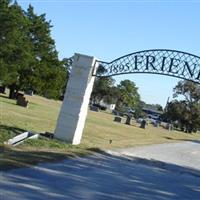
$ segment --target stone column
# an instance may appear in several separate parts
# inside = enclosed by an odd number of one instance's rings
[[[69,142],[75,145],[80,144],[87,114],[89,101],[93,86],[95,78],[92,74],[93,69],[96,70],[98,66],[94,66],[96,58],[85,55],[75,54],[74,57],[74,61],[73,61],[71,74],[69,78],[63,102],[57,122],[55,133],[55,138]]]

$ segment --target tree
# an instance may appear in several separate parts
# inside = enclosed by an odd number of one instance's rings
[[[145,108],[146,103],[145,102],[140,100],[138,104],[134,109],[134,117],[137,118],[146,118],[146,114],[143,110],[144,106]]]
[[[107,103],[111,103],[112,101],[112,97],[113,97],[112,93],[114,89],[114,79],[110,77],[97,77],[95,80],[93,90],[91,96],[93,102],[96,103],[97,103],[104,99],[105,102]]]
[[[6,35],[8,31],[8,28],[6,23],[5,22],[7,15],[9,11],[9,5],[10,1],[6,0],[1,0],[0,3],[0,73],[0,81],[3,82],[7,79],[7,74],[8,72],[7,65],[4,58],[5,53],[6,49],[6,45],[5,47],[6,42],[4,42],[6,39]]]
[[[19,90],[32,90],[41,95],[51,98],[59,98],[63,93],[63,89],[66,84],[68,73],[64,61],[59,61],[58,57],[58,53],[56,50],[54,41],[51,37],[51,24],[46,19],[44,14],[40,15],[36,15],[32,6],[29,6],[27,12],[23,11],[16,1],[13,3],[8,0],[0,0],[0,71],[1,69],[0,78],[1,84],[8,86],[10,89],[10,98],[15,98],[15,93]]]
[[[114,86],[115,80],[111,77],[96,77],[95,80],[92,93],[91,95],[91,99],[94,104],[98,103],[102,100],[104,100],[105,103],[115,103],[116,99],[115,93],[116,95],[116,87]],[[101,65],[100,64],[97,70],[97,74],[99,75],[103,75],[106,71],[106,69]]]
[[[140,96],[138,92],[138,88],[136,87],[135,83],[129,80],[124,80],[120,82],[120,83],[117,87],[119,90],[119,94],[116,106],[119,111],[125,107],[129,107],[134,109],[138,107],[140,100]]]
[[[161,105],[159,104],[146,104],[145,102],[144,107],[146,108],[158,111],[163,111],[163,109]]]
[[[14,91],[19,89],[20,74],[23,69],[24,68],[30,65],[32,59],[30,42],[27,36],[29,23],[27,18],[24,15],[24,13],[20,6],[17,3],[11,4],[11,1],[4,0],[0,2],[0,58],[1,68],[4,74],[0,77],[2,83],[10,88],[10,98],[13,97]]]
[[[180,81],[174,89],[174,97],[178,97],[179,95],[183,96],[187,103],[199,103],[200,101],[200,87],[199,85],[194,83],[190,81]]]
[[[46,21],[45,14],[37,16],[34,12],[33,6],[29,6],[28,11],[27,9],[26,15],[30,22],[29,34],[29,38],[31,41],[34,54],[34,61],[31,68],[29,72],[29,79],[26,84],[30,88],[28,89],[33,89],[39,94],[49,98],[57,98],[61,96],[64,85],[66,85],[66,81],[68,72],[64,65],[65,65],[65,61],[59,61],[58,57],[58,53],[56,50],[54,41],[51,37],[51,32],[50,30],[52,26],[50,22]]]
[[[196,132],[200,127],[200,86],[192,82],[186,81],[180,81],[174,89],[174,97],[178,97],[181,96],[185,98],[182,100],[175,100],[171,102],[169,102],[166,108],[166,112],[165,114],[170,120],[174,122],[178,122],[178,125],[181,130],[191,133],[192,132]]]
[[[59,99],[62,100],[64,99],[64,94],[65,94],[68,81],[70,73],[71,73],[72,63],[73,62],[72,58],[64,58],[62,61],[62,65],[61,72],[62,70],[64,71],[60,74],[64,76],[62,81],[63,83],[62,82],[62,87],[60,88],[61,94]]]

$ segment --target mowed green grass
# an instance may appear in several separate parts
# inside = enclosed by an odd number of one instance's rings
[[[104,112],[95,112],[89,111],[85,126],[81,145],[73,146],[64,142],[56,140],[45,139],[29,140],[23,144],[12,148],[3,146],[3,142],[12,137],[24,131],[46,132],[54,132],[58,115],[61,105],[60,101],[51,100],[37,96],[25,96],[30,102],[28,109],[16,105],[16,101],[8,99],[6,95],[0,95],[0,143],[1,147],[0,152],[0,159],[5,162],[1,162],[0,167],[6,168],[10,164],[16,166],[25,164],[27,165],[37,163],[43,161],[51,161],[58,158],[64,158],[70,155],[84,154],[92,151],[91,150],[129,147],[143,145],[159,143],[183,141],[184,140],[191,140],[200,139],[200,134],[188,134],[176,131],[169,131],[160,127],[161,128],[156,128],[150,125],[145,129],[141,129],[138,124],[133,122],[131,126],[124,124],[125,118],[122,124],[113,121],[114,116]],[[110,139],[113,142],[110,144]]]
[[[156,128],[151,125],[149,125],[144,129],[139,128],[139,124],[133,121],[131,126],[124,123],[126,119],[123,119],[123,123],[118,123],[113,121],[114,116],[110,114],[102,113],[98,113],[90,112],[86,122],[86,126],[84,132],[83,143],[93,147],[103,148],[107,149],[112,148],[120,148],[137,146],[153,144],[172,142],[178,142],[186,140],[193,140],[200,139],[200,133],[193,134],[189,134],[178,131],[172,130],[174,131],[169,131],[161,127]],[[113,140],[110,145],[109,140]]]

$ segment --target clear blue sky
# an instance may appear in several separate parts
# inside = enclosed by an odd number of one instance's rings
[[[184,51],[198,55],[200,55],[200,0],[192,0],[188,1],[178,0],[169,1],[165,0],[155,1],[137,1],[131,0],[127,1],[95,0],[91,1],[77,0],[72,1],[68,0],[19,0],[19,3],[25,10],[30,2],[34,7],[37,14],[46,13],[47,19],[52,21],[52,35],[55,40],[57,49],[59,52],[59,58],[70,57],[76,52],[94,56],[101,60],[110,61],[119,57],[136,51],[157,48],[174,49]],[[135,75],[133,74],[114,77],[118,82],[127,78],[135,82],[138,87],[142,99],[147,103],[158,103],[164,106],[169,96],[172,97],[172,90],[179,79],[156,75]]]

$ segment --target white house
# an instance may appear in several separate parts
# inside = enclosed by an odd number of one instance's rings
[[[109,104],[105,103],[102,99],[99,103],[101,106],[105,106],[106,108],[110,110],[114,110],[116,105],[114,104]]]

